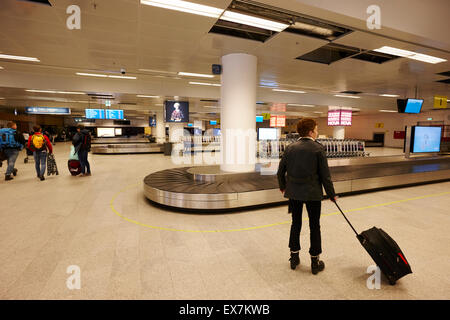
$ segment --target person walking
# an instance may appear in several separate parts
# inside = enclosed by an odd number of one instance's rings
[[[91,176],[90,164],[88,160],[88,153],[90,152],[91,144],[91,136],[89,130],[85,129],[84,125],[79,124],[77,127],[77,132],[74,136],[72,142],[75,148],[75,151],[78,155],[81,167],[81,174],[78,176]]]
[[[27,145],[28,149],[32,150],[35,162],[35,165],[37,176],[41,181],[45,180],[44,174],[45,174],[46,167],[47,153],[52,154],[53,150],[52,145],[48,137],[42,134],[42,128],[38,125],[33,127],[34,133],[29,139]]]
[[[316,121],[310,118],[306,118],[299,121],[297,125],[297,130],[300,136],[299,140],[291,144],[287,147],[283,156],[280,162],[277,174],[278,177],[279,187],[285,198],[289,198],[289,212],[292,213],[292,222],[289,241],[290,255],[290,265],[293,270],[300,264],[299,254],[300,248],[300,233],[302,225],[302,213],[304,203],[308,212],[310,232],[310,248],[309,253],[311,257],[311,270],[314,275],[325,269],[325,263],[318,258],[322,252],[321,243],[320,221],[321,209],[321,203],[323,196],[322,185],[331,201],[336,201],[337,197],[331,179],[325,151],[323,146],[314,140],[318,137],[318,127]]]
[[[7,123],[7,128],[0,129],[0,139],[1,143],[0,147],[7,161],[7,168],[5,174],[5,182],[13,179],[12,175],[16,177],[18,170],[15,166],[16,161],[20,152],[23,148],[26,142],[25,141],[22,134],[17,131],[17,124],[11,121]]]

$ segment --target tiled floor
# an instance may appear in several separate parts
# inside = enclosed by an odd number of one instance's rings
[[[294,272],[289,268],[287,244],[290,224],[286,206],[282,206],[236,213],[207,215],[175,213],[152,206],[143,195],[142,180],[149,173],[175,166],[164,155],[90,155],[93,176],[89,177],[71,177],[67,171],[68,144],[57,144],[55,148],[60,175],[50,177],[42,182],[35,177],[34,163],[23,164],[24,151],[17,162],[18,176],[12,181],[0,180],[2,210],[0,216],[0,298],[5,299],[364,299],[450,299],[449,256],[450,194],[438,194],[450,191],[450,182],[383,191],[340,198],[341,207],[345,210],[354,209],[427,195],[429,197],[351,212],[348,216],[360,232],[375,225],[389,232],[400,245],[411,264],[414,273],[400,280],[395,286],[391,286],[382,278],[381,289],[368,290],[366,283],[369,276],[366,271],[373,262],[358,242],[348,225],[329,201],[323,201],[322,218],[323,259],[327,265],[325,271],[315,276],[310,273],[308,250],[309,243],[308,224],[303,224],[301,264]],[[68,278],[67,267],[77,265],[81,270],[81,290],[68,290],[66,283]],[[284,222],[276,226],[247,231],[225,232],[219,231],[272,224]],[[166,231],[161,228],[177,228],[185,231]],[[213,230],[220,232],[187,232]],[[1,167],[0,172],[3,176],[5,167]]]

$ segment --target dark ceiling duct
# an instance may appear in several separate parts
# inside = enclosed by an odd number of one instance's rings
[[[51,3],[47,0],[20,0],[18,1],[23,1],[36,3],[43,4],[51,6]]]

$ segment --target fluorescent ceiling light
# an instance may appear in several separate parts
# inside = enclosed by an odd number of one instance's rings
[[[85,73],[81,73],[77,72],[76,74],[82,76],[86,76],[99,77],[106,78],[107,76],[108,75],[101,74],[97,74]]]
[[[214,75],[204,74],[193,73],[183,72],[178,72],[178,75],[183,76],[201,77],[208,78],[214,78]]]
[[[382,94],[379,96],[388,97],[399,97],[399,95],[389,94]]]
[[[335,95],[334,96],[338,97],[351,98],[358,99],[361,97],[357,96],[343,95]]]
[[[156,96],[146,95],[137,95],[137,97],[146,98],[160,98],[160,96]]]
[[[109,78],[126,79],[137,79],[136,77],[126,76],[110,75],[100,74],[82,73],[77,72],[76,74],[82,76],[89,76],[94,77]]]
[[[379,110],[379,112],[390,112],[397,113],[397,111],[391,110]]]
[[[73,92],[59,91],[45,90],[41,90],[29,89],[24,91],[30,92],[41,93],[64,94],[84,94],[86,93],[80,92]]]
[[[124,76],[112,75],[108,75],[109,78],[124,79],[133,79],[133,80],[137,79],[137,77],[129,76]]]
[[[395,48],[387,46],[384,46],[373,51],[389,54],[412,59],[434,64],[447,61],[446,59],[443,59],[435,57],[428,55],[418,53],[411,51]]]
[[[277,89],[271,89],[274,91],[281,92],[296,93],[305,93],[307,92],[294,90]]]
[[[313,112],[319,114],[323,113],[324,112],[315,111]]]
[[[173,10],[194,14],[215,18],[219,18],[222,13],[225,10],[209,6],[198,4],[186,1],[176,0],[141,0],[141,4],[163,8]]]
[[[212,86],[216,86],[220,87],[221,85],[222,84],[210,83],[194,82],[189,82],[189,84],[199,85]]]
[[[289,106],[294,106],[309,107],[315,107],[315,105],[305,104],[286,104]]]
[[[0,59],[7,59],[16,60],[27,61],[40,62],[40,60],[36,58],[32,57],[18,56],[2,54],[0,54]]]
[[[0,70],[5,68],[1,66],[0,65]]]
[[[278,32],[281,32],[289,26],[288,24],[281,23],[270,20],[255,17],[231,11],[225,11],[223,15],[219,18],[222,20],[253,26],[258,28],[270,30]]]

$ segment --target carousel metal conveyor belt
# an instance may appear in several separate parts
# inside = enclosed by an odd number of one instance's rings
[[[197,167],[185,167],[165,170],[153,173],[144,178],[144,194],[151,201],[165,206],[186,209],[194,209],[198,212],[208,213],[217,210],[232,209],[262,205],[277,204],[287,201],[279,191],[277,178],[276,174],[261,174],[261,165],[257,165],[255,172],[237,174],[221,172],[219,166]],[[403,156],[329,160],[330,170],[336,193],[340,194],[373,190],[384,188],[448,180],[450,179],[450,156],[404,158]]]
[[[118,144],[120,143],[114,144],[92,144],[91,149],[92,153],[97,154],[119,154],[142,153],[159,153],[164,151],[164,147],[163,144],[151,143],[147,142],[148,143],[124,143]]]

